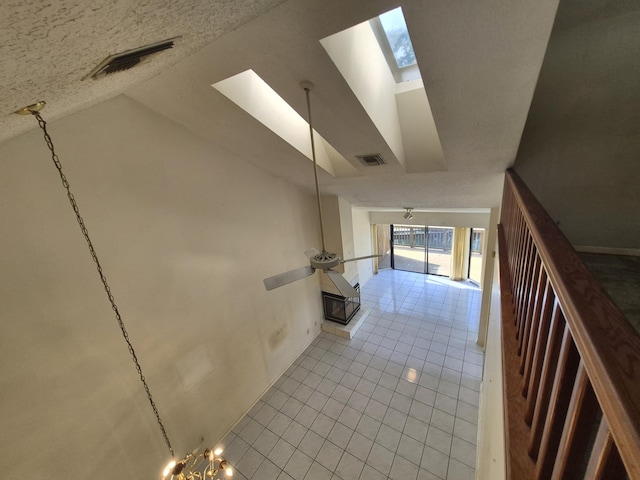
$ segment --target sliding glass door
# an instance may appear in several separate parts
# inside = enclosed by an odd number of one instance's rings
[[[390,225],[392,252],[391,259],[393,268],[413,272],[449,276],[451,269],[451,254],[453,235],[453,227],[435,227],[400,225]]]
[[[445,276],[449,276],[451,272],[452,244],[453,240],[453,233],[454,229],[450,227],[427,227],[428,237],[427,243],[428,247],[427,254],[427,268],[426,273]]]
[[[399,270],[421,273],[426,273],[426,261],[425,234],[426,228],[421,226],[391,225],[392,251],[392,267]]]

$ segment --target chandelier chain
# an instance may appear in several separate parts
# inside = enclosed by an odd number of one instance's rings
[[[117,321],[141,380],[165,441],[172,457],[174,457],[174,452],[157,408],[150,391],[134,349],[110,288],[92,243],[87,229],[79,211],[75,198],[70,189],[70,185],[62,170],[62,165],[55,151],[52,140],[48,133],[46,126],[46,122],[37,111],[31,111],[37,120],[39,125],[43,132],[45,141],[51,153],[52,159],[59,174],[63,186],[67,192],[67,196],[76,216],[77,221],[88,246],[91,256],[96,265],[96,267],[108,298],[116,317]]]

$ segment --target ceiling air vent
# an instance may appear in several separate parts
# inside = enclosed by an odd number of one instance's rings
[[[355,155],[365,166],[374,166],[385,165],[386,163],[380,154],[368,154],[364,155]]]
[[[147,57],[165,50],[172,48],[180,37],[175,37],[170,39],[109,56],[105,59],[87,75],[82,79],[85,80],[89,78],[96,79],[100,78],[109,74],[128,70],[142,62]]]

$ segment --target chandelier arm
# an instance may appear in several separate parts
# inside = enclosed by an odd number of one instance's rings
[[[142,383],[162,434],[172,457],[175,457],[174,452],[157,408],[150,391],[134,349],[129,337],[110,288],[90,238],[88,231],[80,214],[78,206],[70,188],[69,182],[63,172],[61,163],[55,151],[52,140],[48,133],[46,126],[47,124],[38,111],[30,110],[37,120],[39,125],[43,132],[45,141],[51,153],[52,159],[61,179],[63,186],[67,192],[67,196],[76,216],[79,226],[86,241],[92,258],[95,263],[98,272],[108,298],[116,317],[117,321]]]

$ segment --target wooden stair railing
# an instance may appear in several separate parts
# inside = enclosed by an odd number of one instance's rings
[[[552,219],[514,171],[506,172],[501,221],[498,230],[501,293],[507,477],[514,480],[583,479],[623,479],[640,480],[640,337],[590,273]]]

